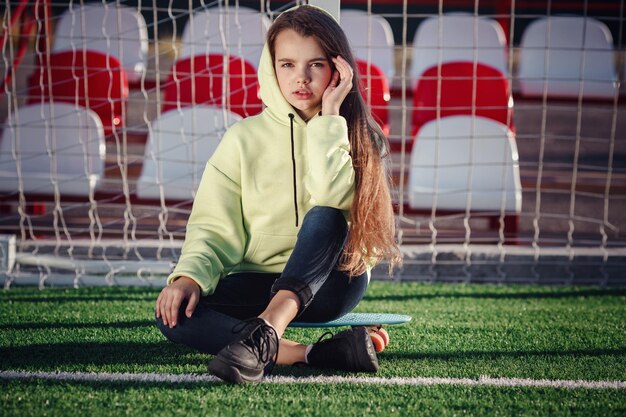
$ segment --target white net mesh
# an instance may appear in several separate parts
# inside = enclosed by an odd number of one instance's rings
[[[362,92],[390,139],[400,240],[405,254],[405,266],[394,275],[398,279],[508,282],[623,283],[626,212],[626,120],[624,113],[624,1],[581,2],[469,1],[432,1],[428,2],[342,1],[341,23],[351,42],[363,77]],[[31,0],[4,4],[0,117],[4,122],[0,144],[0,233],[11,237],[2,240],[2,276],[7,286],[20,283],[117,284],[152,283],[160,286],[179,254],[187,219],[202,170],[227,126],[262,109],[257,93],[256,70],[266,31],[276,13],[303,2],[271,1],[174,1],[60,2]],[[16,246],[16,256],[4,256]]]

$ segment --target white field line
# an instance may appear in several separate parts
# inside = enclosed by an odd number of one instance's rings
[[[393,377],[389,378],[379,377],[323,376],[298,377],[282,376],[272,376],[264,379],[262,383],[279,384],[342,384],[405,385],[418,386],[441,385],[485,386],[496,387],[539,387],[573,389],[626,389],[626,381],[607,381],[527,379],[513,378],[492,378],[484,375],[477,379],[465,378],[425,377]],[[0,380],[41,379],[57,381],[88,382],[138,382],[161,383],[204,383],[219,382],[219,378],[206,374],[164,374],[142,373],[94,373],[72,372],[42,372],[20,371],[0,371]]]

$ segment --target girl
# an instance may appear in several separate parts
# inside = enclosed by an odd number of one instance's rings
[[[353,371],[377,371],[378,362],[366,327],[354,328],[308,346],[281,338],[288,324],[297,316],[299,321],[327,321],[341,316],[353,309],[364,295],[369,279],[368,268],[385,258],[393,265],[401,258],[394,237],[394,215],[382,156],[386,149],[382,132],[371,117],[357,88],[354,59],[343,31],[329,14],[313,6],[302,6],[280,14],[269,30],[258,70],[261,95],[266,108],[261,114],[246,119],[229,128],[205,169],[188,223],[185,241],[178,264],[156,302],[157,325],[168,339],[217,356],[209,363],[209,371],[229,382],[257,381],[270,372],[274,364],[306,363],[312,366]]]

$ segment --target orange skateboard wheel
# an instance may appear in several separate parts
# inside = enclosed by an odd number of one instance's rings
[[[387,331],[381,326],[383,325],[374,325],[369,328],[369,332],[379,334],[382,338],[384,342],[385,347],[389,345],[390,337]]]
[[[374,346],[376,352],[378,353],[382,352],[385,348],[385,344],[384,340],[382,336],[376,332],[370,332],[370,337]]]
[[[382,337],[386,347],[389,345],[390,337],[388,333],[384,328],[380,327],[376,332]]]

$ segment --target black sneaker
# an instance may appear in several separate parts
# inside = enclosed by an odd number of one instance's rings
[[[209,364],[208,371],[225,381],[232,383],[256,382],[262,379],[264,375],[269,374],[273,368],[278,351],[279,343],[279,338],[274,328],[268,325],[263,319],[255,318],[244,323],[238,338],[222,349]]]
[[[378,361],[373,344],[369,335],[366,327],[361,326],[340,332],[329,339],[322,340],[329,332],[325,333],[312,347],[308,355],[308,365],[319,368],[342,370],[356,372],[376,372],[379,367]]]

